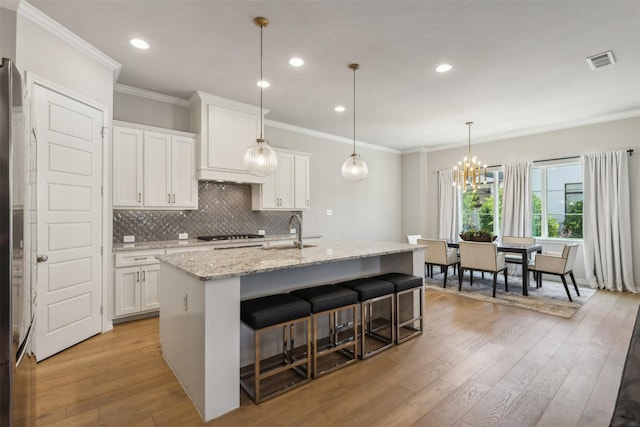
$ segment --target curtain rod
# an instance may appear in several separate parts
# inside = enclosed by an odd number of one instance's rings
[[[569,156],[565,157],[562,157],[536,160],[531,163],[538,163],[552,161],[566,160],[577,159],[581,157],[579,156]],[[488,169],[501,167],[504,165],[489,165],[485,167]],[[634,149],[626,149],[627,153],[631,156],[633,155],[634,151]],[[436,171],[436,173],[440,173],[440,171]]]
[[[567,156],[569,157],[564,157],[545,159],[537,160],[533,161],[533,163],[537,163],[544,162],[552,161],[567,160],[580,158],[580,156]],[[629,155],[633,155],[634,149],[628,149],[626,150]]]

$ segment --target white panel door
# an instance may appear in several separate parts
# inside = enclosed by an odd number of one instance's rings
[[[193,138],[177,136],[172,136],[171,153],[171,184],[172,206],[176,207],[193,208],[197,207],[198,196],[197,181],[195,165],[195,141]]]
[[[144,205],[147,207],[166,207],[171,205],[170,156],[171,136],[167,134],[152,132],[144,132]]]
[[[33,103],[37,140],[37,249],[39,257],[48,257],[37,265],[37,312],[34,348],[37,360],[41,360],[101,332],[102,278],[101,236],[102,220],[102,162],[104,113],[96,108],[35,84],[33,95]]]
[[[114,126],[113,131],[113,207],[141,207],[143,199],[143,132],[140,130]]]

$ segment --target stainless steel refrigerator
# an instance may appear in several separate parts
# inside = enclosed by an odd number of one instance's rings
[[[26,172],[24,119],[26,115],[23,103],[23,87],[20,74],[11,60],[3,58],[0,67],[0,426],[22,426],[35,424],[35,362],[29,351],[30,338],[33,330],[34,316],[34,294],[32,290],[30,271],[27,260],[30,256],[29,244],[25,249],[25,202],[28,204]]]

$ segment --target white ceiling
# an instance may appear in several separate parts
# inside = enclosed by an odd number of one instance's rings
[[[264,30],[264,77],[273,85],[264,91],[264,108],[272,110],[265,118],[352,139],[353,72],[346,66],[354,61],[362,65],[357,74],[356,140],[401,150],[431,149],[467,143],[467,121],[474,121],[472,143],[613,119],[640,115],[640,1],[541,1],[537,0],[485,1],[337,1],[315,0],[286,1],[144,0],[30,0],[34,6],[123,65],[118,83],[181,98],[188,98],[197,90],[259,106],[259,57],[260,29],[252,23],[255,16],[266,16],[271,22]],[[612,49],[617,63],[613,66],[591,71],[584,58]],[[148,51],[139,51],[127,44],[130,37],[142,37],[152,45]],[[286,62],[293,55],[302,57],[307,63],[297,70]],[[452,63],[453,70],[442,75],[433,70],[442,62]],[[344,104],[349,109],[340,115],[332,111],[336,104]]]

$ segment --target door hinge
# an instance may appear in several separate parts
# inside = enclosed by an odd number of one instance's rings
[[[102,127],[101,131],[101,135],[103,139],[104,138],[107,127]]]

